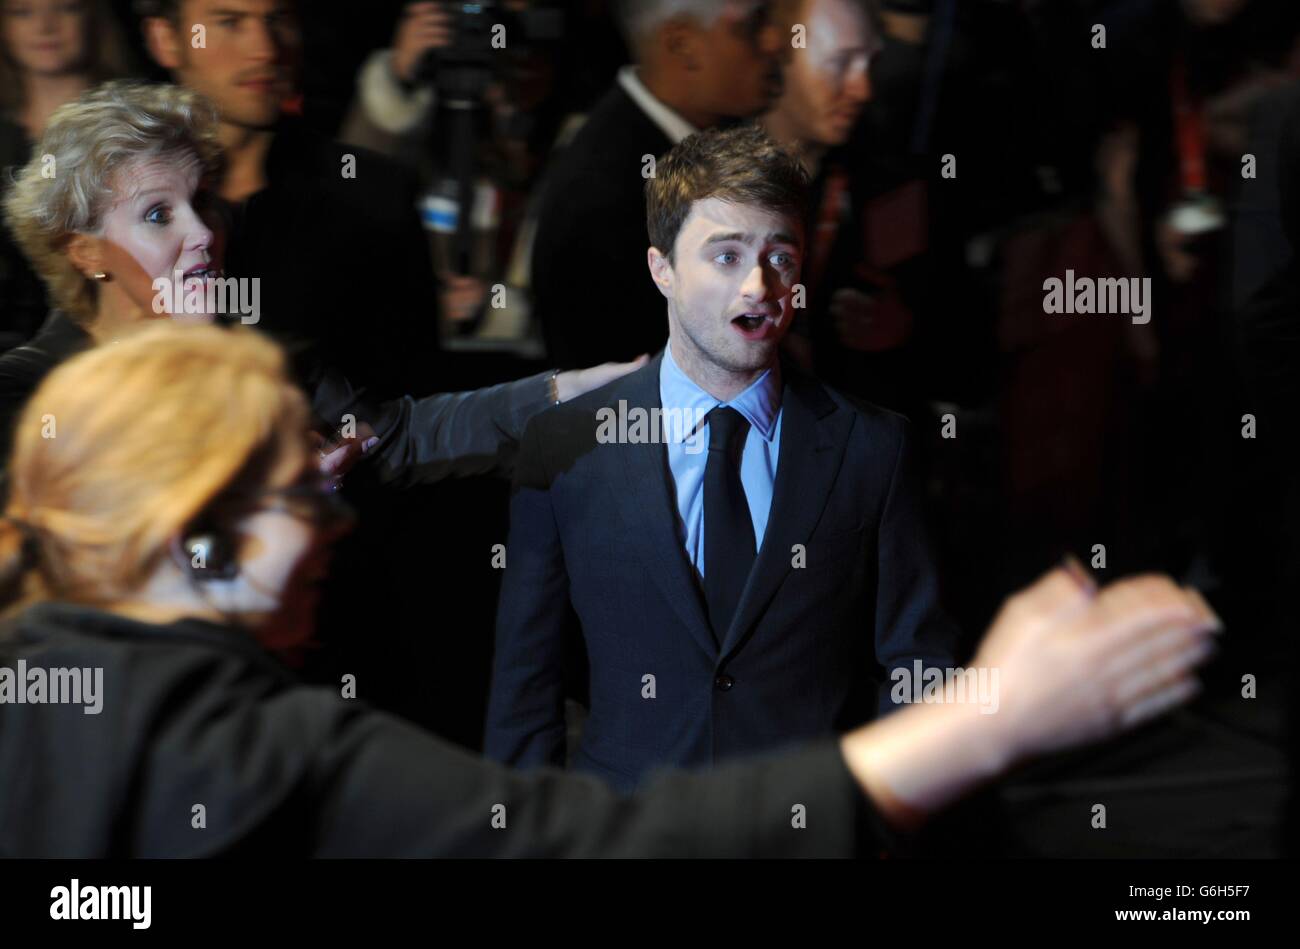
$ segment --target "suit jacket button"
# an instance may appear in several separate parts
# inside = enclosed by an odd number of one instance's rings
[[[725,692],[732,689],[735,679],[731,676],[726,674],[722,674],[715,677],[714,684],[717,690]]]

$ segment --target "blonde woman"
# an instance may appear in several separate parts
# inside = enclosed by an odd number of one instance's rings
[[[116,82],[95,88],[54,112],[31,161],[22,168],[5,202],[6,221],[49,290],[55,309],[35,339],[0,358],[0,422],[10,421],[43,376],[66,357],[85,348],[119,340],[153,321],[209,322],[220,315],[187,304],[220,299],[208,290],[222,277],[223,238],[208,205],[208,185],[221,165],[216,112],[204,97],[179,86]],[[365,447],[383,480],[427,483],[447,476],[492,472],[508,466],[526,421],[547,406],[572,398],[634,369],[641,361],[566,372],[553,371],[479,390],[368,405],[345,379],[313,357],[309,345],[295,362],[298,379],[311,394],[315,422],[325,435],[339,435],[340,444],[325,463],[340,466]]]
[[[998,713],[962,703],[913,705],[845,737],[699,776],[667,775],[637,797],[621,798],[595,779],[548,770],[517,774],[469,755],[333,689],[304,687],[264,652],[310,635],[313,594],[327,574],[330,544],[347,528],[347,516],[323,487],[307,440],[309,412],[276,347],[249,330],[159,326],[75,357],[49,374],[24,412],[12,461],[11,492],[0,522],[0,597],[12,616],[0,635],[0,857],[194,856],[262,852],[332,856],[732,856],[843,855],[905,847],[908,829],[1026,757],[1109,737],[1184,700],[1196,689],[1191,670],[1206,657],[1216,620],[1199,598],[1158,576],[1120,582],[1100,591],[1059,569],[1007,602],[975,659],[1001,673]],[[805,830],[790,830],[795,803],[810,815]],[[60,684],[39,696],[30,687],[37,680]]]

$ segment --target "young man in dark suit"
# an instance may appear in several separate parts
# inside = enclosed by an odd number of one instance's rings
[[[595,105],[574,140],[560,151],[546,176],[539,208],[531,271],[534,309],[540,320],[550,359],[563,366],[632,358],[661,349],[667,336],[661,301],[644,278],[641,263],[645,242],[643,188],[650,163],[694,131],[762,113],[779,90],[780,76],[777,55],[783,42],[769,21],[769,3],[758,0],[624,0],[619,17],[637,64],[624,67],[609,92]],[[571,285],[575,265],[588,273],[580,292]]]
[[[643,369],[537,419],[524,432],[516,478],[485,745],[488,756],[520,766],[564,762],[565,634],[570,604],[580,622],[589,664],[590,714],[573,764],[630,789],[657,766],[699,766],[846,729],[891,706],[891,674],[953,665],[956,631],[942,614],[909,461],[912,436],[903,417],[849,399],[799,372],[778,354],[798,300],[808,183],[803,167],[756,127],[692,135],[662,159],[646,190],[650,277],[667,303],[670,345]]]

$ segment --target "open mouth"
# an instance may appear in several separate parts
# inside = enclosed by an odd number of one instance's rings
[[[733,318],[731,322],[746,339],[764,339],[776,332],[779,325],[779,316],[756,313],[746,313]]]

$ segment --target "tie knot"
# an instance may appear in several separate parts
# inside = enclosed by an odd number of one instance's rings
[[[730,451],[734,446],[738,438],[747,430],[749,423],[737,410],[728,406],[718,406],[709,415],[709,450]]]

